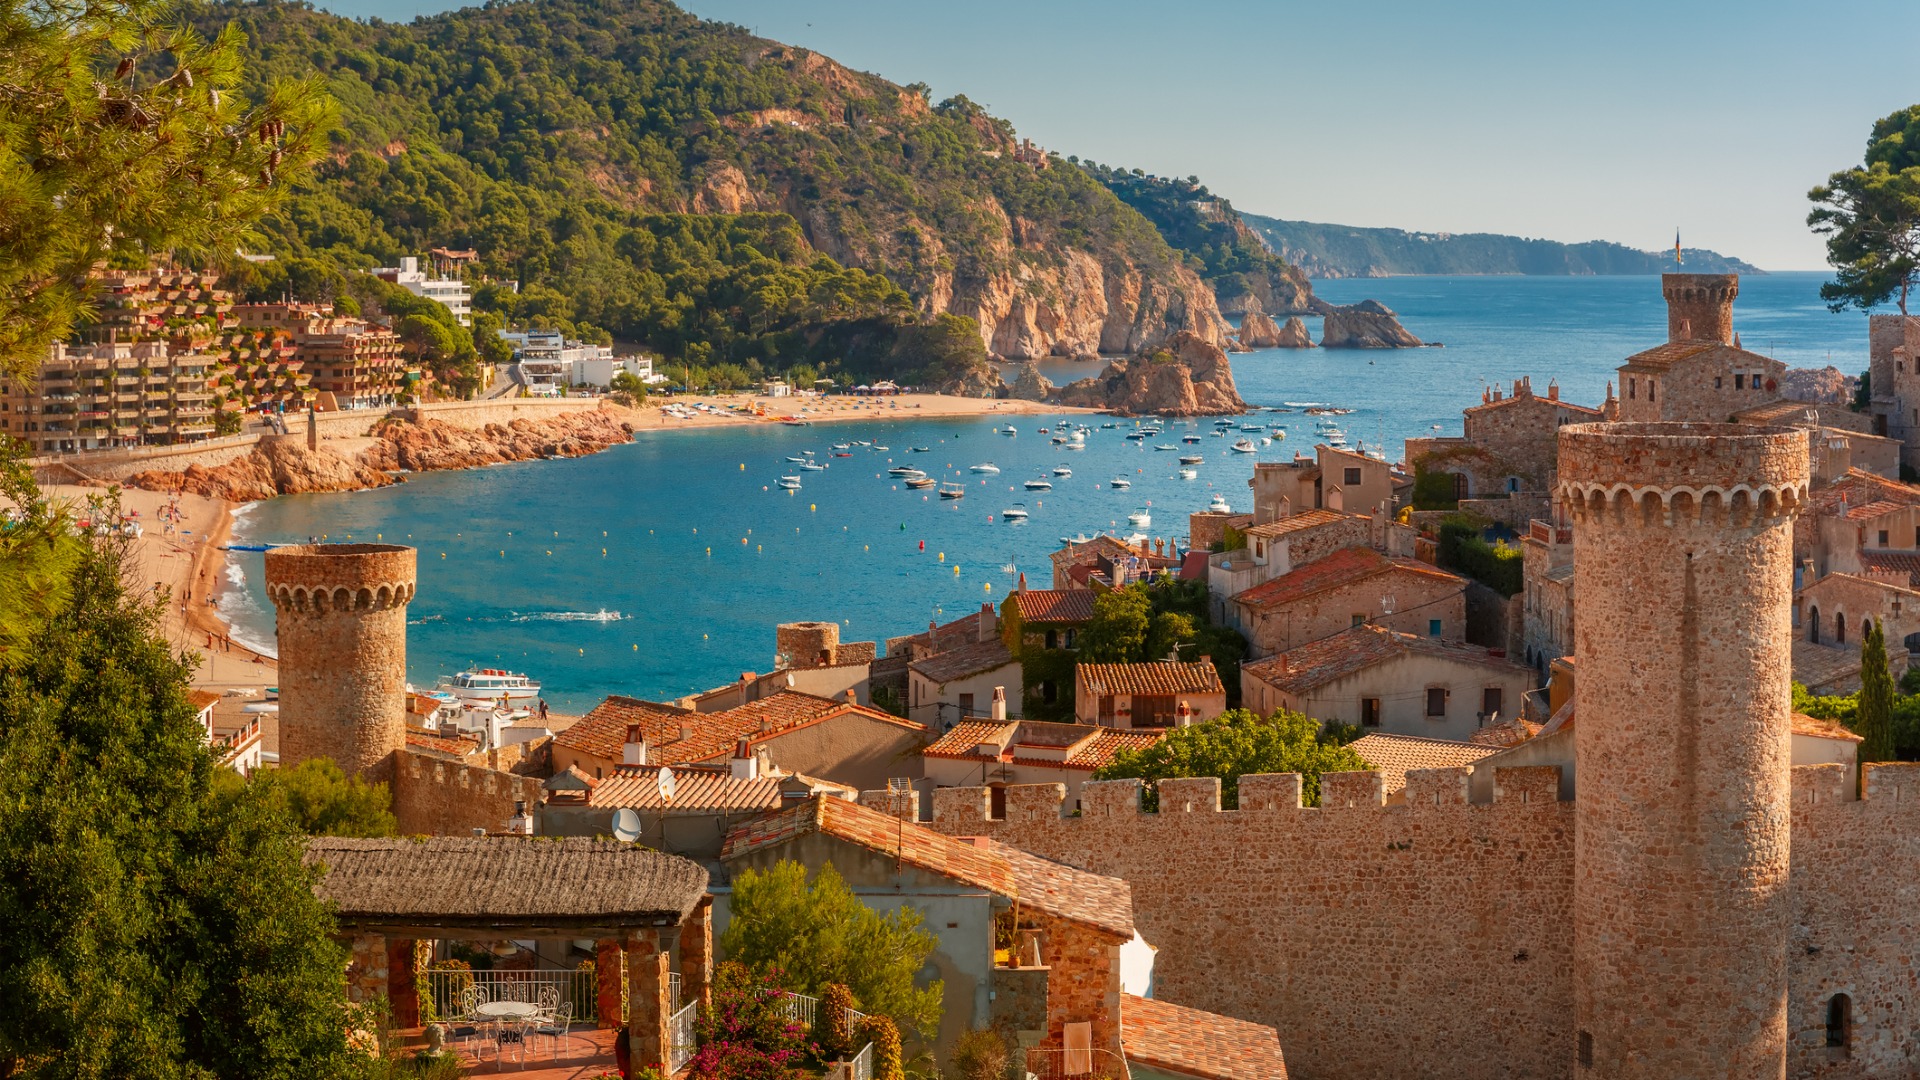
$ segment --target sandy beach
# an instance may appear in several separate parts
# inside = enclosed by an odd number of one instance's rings
[[[645,408],[627,411],[636,431],[783,422],[781,417],[798,416],[810,423],[966,417],[1092,415],[1099,410],[1066,407],[1022,400],[973,398],[930,394],[905,393],[885,396],[773,397],[762,395],[690,395],[651,399]],[[703,403],[724,411],[717,413],[698,411],[684,420],[666,413],[660,405],[675,404],[689,407]],[[758,410],[765,416],[744,415],[736,410],[745,407]]]

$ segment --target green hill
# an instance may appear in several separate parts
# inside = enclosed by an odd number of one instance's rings
[[[1493,234],[1426,233],[1291,221],[1246,214],[1242,218],[1265,238],[1281,256],[1299,265],[1310,277],[1327,278],[1408,275],[1620,275],[1655,274],[1674,269],[1672,251],[1647,252],[1603,240],[1572,244]],[[1756,273],[1760,270],[1735,258],[1700,249],[1683,249],[1686,271]]]
[[[299,3],[219,1],[193,10],[203,31],[231,22],[248,34],[253,70],[264,76],[322,75],[343,108],[331,163],[264,230],[279,261],[258,272],[253,291],[274,296],[288,279],[322,289],[340,272],[442,247],[478,251],[477,273],[521,287],[481,290],[478,307],[644,343],[675,359],[769,367],[798,359],[932,381],[979,365],[986,350],[1006,357],[1132,350],[1190,329],[1217,340],[1223,326],[1208,290],[1148,222],[1084,172],[1022,147],[1010,126],[961,96],[933,104],[924,85],[901,86],[655,0],[509,0],[399,24],[345,20]],[[982,348],[968,348],[959,321],[971,319]]]

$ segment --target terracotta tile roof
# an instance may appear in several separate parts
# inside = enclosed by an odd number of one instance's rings
[[[191,689],[187,694],[190,704],[197,714],[222,700],[220,694],[198,689]]]
[[[1814,717],[1801,712],[1796,711],[1791,714],[1791,730],[1793,734],[1832,739],[1858,743],[1864,741],[1862,737],[1854,733],[1836,721]]]
[[[1712,354],[1724,355],[1724,359],[1758,365],[1779,365],[1779,361],[1729,344],[1715,341],[1690,340],[1666,343],[1628,357],[1620,367],[1647,371],[1662,372],[1681,362]]]
[[[1166,734],[1165,729],[1140,729],[1124,730],[1102,727],[1091,741],[1083,745],[1065,762],[1059,763],[1064,768],[1095,770],[1109,763],[1120,751],[1144,749],[1157,743]],[[1017,740],[1013,749],[1015,763],[1031,766],[1056,764],[1050,759],[1028,756],[1019,754],[1020,745]]]
[[[1051,553],[1049,557],[1055,565],[1071,562],[1084,562],[1097,556],[1120,558],[1140,554],[1118,539],[1103,533],[1083,543],[1070,543]]]
[[[970,720],[960,722],[923,751],[923,756],[947,758],[969,758],[978,756],[975,751],[981,743],[988,742],[999,744],[1008,742],[1019,725],[1017,721],[1000,722]]]
[[[1027,766],[1091,771],[1106,765],[1123,749],[1143,749],[1156,743],[1165,733],[1163,729],[1123,730],[1093,725],[1062,724],[1027,721],[1010,721],[1003,724],[989,721],[963,721],[923,752],[923,756],[959,760],[997,761],[1006,760]],[[1021,752],[1023,748],[1055,747],[1078,744],[1065,760]],[[1006,746],[1001,755],[981,754],[978,749],[982,743]]]
[[[620,761],[629,724],[640,724],[644,738],[654,746],[678,738],[682,717],[693,715],[691,711],[674,706],[618,695],[608,697],[568,729],[555,736],[555,745],[605,760]]]
[[[1516,716],[1507,720],[1478,729],[1469,737],[1468,741],[1480,745],[1504,749],[1518,745],[1539,734],[1544,726]]]
[[[1795,635],[1791,645],[1792,679],[1812,689],[1858,679],[1861,665],[1858,647],[1837,647],[1809,642],[1802,635]]]
[[[1863,505],[1849,507],[1846,516],[1848,520],[1857,521],[1871,520],[1904,508],[1903,504],[1886,500],[1877,500]]]
[[[757,701],[712,713],[697,713],[631,698],[609,697],[573,727],[557,736],[555,744],[615,762],[621,758],[628,723],[640,724],[648,745],[648,764],[673,765],[711,760],[731,754],[742,737],[754,744],[804,726],[850,714],[923,732],[924,726],[869,707],[790,690],[782,690]],[[682,727],[691,729],[683,739]]]
[[[1505,408],[1524,402],[1562,408],[1575,413],[1597,416],[1603,414],[1601,409],[1579,405],[1566,400],[1530,394],[1515,396],[1510,393],[1498,399],[1468,408],[1462,412],[1471,413]]]
[[[410,730],[405,734],[405,743],[410,748],[458,758],[479,751],[481,747],[478,738],[436,736]]]
[[[1037,856],[1007,844],[995,841],[991,843],[991,851],[1006,860],[1012,874],[1018,902],[1050,914],[1106,930],[1128,940],[1134,936],[1130,884],[1124,880],[1092,873]]]
[[[1069,590],[1024,590],[1014,593],[1014,599],[1021,618],[1025,622],[1084,623],[1093,617],[1096,594],[1089,590],[1073,589]]]
[[[1889,479],[1858,468],[1851,468],[1846,475],[1825,486],[1809,493],[1809,511],[1811,515],[1834,516],[1839,513],[1839,506],[1843,503],[1851,507],[1883,501],[1904,505],[1920,505],[1920,486]]]
[[[1287,1074],[1279,1041],[1275,1028],[1123,993],[1121,1000],[1122,1043],[1127,1060],[1206,1080],[1284,1080]]]
[[[1493,656],[1483,647],[1396,632],[1367,623],[1262,660],[1243,664],[1242,671],[1285,693],[1304,693],[1391,659],[1413,653],[1495,669],[1508,673],[1530,672],[1506,659]]]
[[[994,670],[1014,662],[1014,658],[1003,641],[996,637],[986,641],[976,641],[938,653],[933,656],[913,662],[909,669],[939,684]]]
[[[1245,531],[1247,536],[1271,539],[1327,525],[1345,522],[1359,516],[1326,509],[1311,509],[1267,524],[1255,526]]]
[[[1908,575],[1909,586],[1920,586],[1920,555],[1895,552],[1880,552],[1864,551],[1859,554],[1864,568],[1870,571],[1884,573],[1903,573]]]
[[[594,786],[588,800],[589,806],[690,812],[778,809],[782,804],[780,778],[766,777],[750,780],[735,780],[729,771],[652,765],[648,766],[622,766]],[[660,778],[663,769],[671,774],[670,794],[663,794]]]
[[[982,615],[981,611],[974,611],[950,622],[930,627],[927,631],[888,639],[886,643],[888,656],[903,655],[910,644],[938,652],[978,640],[978,622]]]
[[[1100,696],[1121,694],[1132,695],[1224,694],[1225,690],[1215,666],[1209,659],[1190,662],[1155,661],[1142,663],[1076,664],[1076,685]]]
[[[1007,897],[1054,915],[1095,926],[1129,938],[1133,935],[1130,888],[1125,881],[1085,872],[987,839],[954,838],[847,800],[820,796],[733,827],[725,841],[720,858],[729,860],[809,834],[828,835],[898,859],[902,862]]]
[[[1233,598],[1234,602],[1258,610],[1267,610],[1287,605],[1329,589],[1350,585],[1384,574],[1411,575],[1436,583],[1454,584],[1464,589],[1464,579],[1413,559],[1390,557],[1368,548],[1347,548],[1240,593]]]
[[[1443,768],[1467,765],[1499,752],[1501,747],[1465,742],[1383,733],[1371,733],[1353,742],[1350,747],[1369,765],[1382,773],[1384,791],[1390,795],[1405,788],[1405,773],[1410,770]]]

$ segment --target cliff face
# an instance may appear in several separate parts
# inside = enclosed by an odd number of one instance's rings
[[[1332,309],[1325,316],[1321,346],[1325,348],[1386,348],[1419,347],[1425,344],[1401,325],[1392,311],[1376,301],[1368,300],[1358,304]]]
[[[1787,399],[1812,403],[1846,404],[1852,401],[1858,382],[1858,376],[1849,376],[1830,365],[1821,369],[1789,369],[1782,376],[1780,391],[1782,396]]]
[[[261,441],[250,455],[213,468],[193,464],[183,471],[149,470],[128,478],[126,486],[149,490],[178,491],[236,502],[256,501],[280,495],[348,491],[385,486],[396,482],[385,473],[324,446],[310,452],[300,436]]]
[[[1227,356],[1219,346],[1188,333],[1180,333],[1165,349],[1111,362],[1100,375],[1062,387],[1058,396],[1063,405],[1105,409],[1119,415],[1154,415],[1180,417],[1245,412],[1248,406],[1238,395]]]

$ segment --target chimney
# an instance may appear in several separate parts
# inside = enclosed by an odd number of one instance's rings
[[[994,637],[997,630],[997,614],[991,602],[983,602],[978,620],[978,640],[982,642],[989,641]]]
[[[993,721],[1004,722],[1007,718],[1006,694],[1003,686],[996,686],[993,691],[990,716]]]
[[[1559,391],[1556,380],[1549,383],[1547,395],[1549,400],[1556,401],[1559,399]]]
[[[1183,727],[1190,726],[1192,722],[1192,709],[1187,700],[1183,699],[1178,702],[1176,713],[1176,727]]]
[[[533,825],[532,818],[526,814],[526,804],[524,800],[515,800],[514,805],[514,814],[507,824],[507,832],[514,835],[531,835],[533,831]]]
[[[647,765],[647,747],[639,724],[629,724],[627,730],[626,740],[622,752],[622,765]]]
[[[1669,307],[1669,341],[1699,341],[1726,344],[1732,341],[1732,307],[1739,290],[1738,276],[1730,274],[1662,274],[1662,291]]]
[[[730,764],[732,777],[737,780],[752,780],[758,778],[758,760],[748,740],[742,737],[737,742],[735,751]]]
[[[681,741],[691,740],[693,733],[693,727],[684,723],[680,728],[679,733],[679,737]]]
[[[1017,587],[1019,591],[1026,592],[1028,587],[1024,571],[1018,574],[1018,582]]]
[[[849,688],[843,692],[848,705],[858,705],[858,700],[856,690],[852,688]]]

